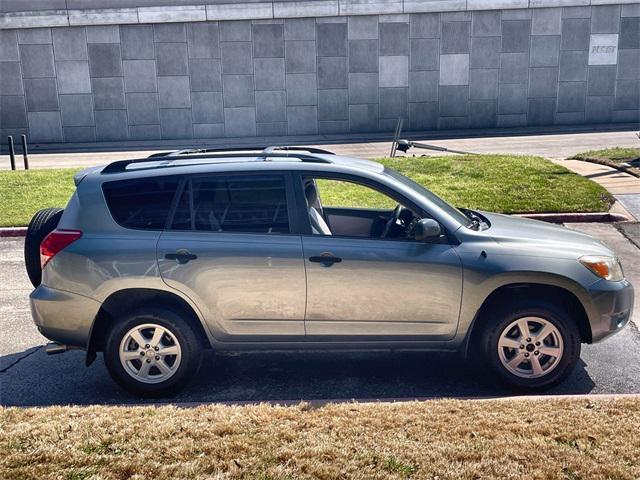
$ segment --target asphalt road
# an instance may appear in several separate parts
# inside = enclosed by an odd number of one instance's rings
[[[492,384],[482,373],[452,354],[418,353],[267,353],[226,356],[207,354],[198,378],[180,395],[161,402],[196,402],[285,401],[339,399],[380,399],[438,397],[477,397],[513,395],[513,392]],[[28,305],[28,295],[31,289],[22,264],[22,239],[0,239],[0,405],[120,404],[145,402],[129,395],[112,382],[100,357],[91,367],[85,368],[83,352],[75,351],[48,357],[41,347],[46,341],[37,331],[31,320]],[[583,346],[583,352],[577,368],[568,380],[548,393],[553,394],[618,393],[640,393],[640,307],[636,307],[634,322],[621,333],[599,344]],[[610,225],[582,224],[574,227],[602,238],[617,252],[626,268],[627,276],[640,287],[640,257],[638,249]]]

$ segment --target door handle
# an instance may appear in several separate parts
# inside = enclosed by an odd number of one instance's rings
[[[331,267],[334,263],[338,263],[342,262],[342,258],[337,257],[330,253],[324,253],[319,256],[313,256],[309,258],[309,262],[319,263],[326,267]]]
[[[191,254],[188,250],[184,250],[180,249],[174,253],[169,253],[165,254],[165,259],[170,260],[176,260],[180,264],[185,264],[191,260],[197,259],[197,255]]]

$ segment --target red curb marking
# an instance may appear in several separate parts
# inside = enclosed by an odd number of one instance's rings
[[[17,228],[0,228],[0,237],[23,237],[26,235],[27,229],[26,227],[19,227]]]

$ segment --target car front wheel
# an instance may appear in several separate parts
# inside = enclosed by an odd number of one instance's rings
[[[579,358],[581,349],[581,338],[576,323],[566,311],[553,305],[538,304],[540,305],[513,305],[500,311],[496,316],[497,323],[486,325],[482,337],[482,351],[486,362],[502,381],[511,386],[523,389],[538,390],[552,387],[566,378],[573,370]]]
[[[140,396],[151,397],[165,396],[174,393],[184,386],[195,374],[200,366],[202,346],[193,328],[176,313],[164,308],[142,309],[119,320],[111,331],[107,340],[104,355],[106,366],[115,381],[129,391]]]

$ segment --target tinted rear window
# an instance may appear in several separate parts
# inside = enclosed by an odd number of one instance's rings
[[[179,181],[177,177],[158,177],[110,182],[103,184],[103,190],[109,210],[117,223],[127,228],[155,230],[160,230],[165,228],[170,209]]]
[[[193,178],[187,185],[178,204],[171,229],[223,232],[264,233],[289,233],[288,211],[286,197],[286,190],[284,178],[279,176],[217,176]]]

